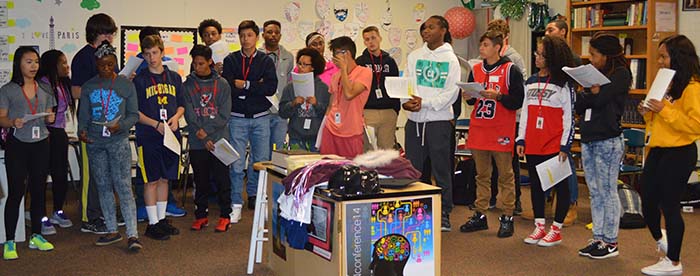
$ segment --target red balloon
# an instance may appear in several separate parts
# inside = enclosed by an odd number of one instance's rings
[[[449,30],[452,38],[457,39],[462,39],[467,37],[472,34],[475,29],[476,24],[476,20],[474,15],[471,10],[464,7],[453,7],[446,12],[444,16],[449,24]]]

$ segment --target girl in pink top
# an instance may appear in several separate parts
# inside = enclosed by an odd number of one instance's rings
[[[306,46],[312,48],[316,50],[324,57],[325,44],[325,40],[323,35],[317,32],[313,32],[306,36]],[[335,73],[339,71],[339,68],[331,61],[327,61],[324,72],[318,76],[325,84],[330,86],[331,78]],[[295,73],[298,70],[295,68]]]

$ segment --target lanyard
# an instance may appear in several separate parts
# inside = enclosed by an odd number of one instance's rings
[[[158,88],[157,84],[152,75],[151,77],[152,83],[154,87],[154,89],[157,89],[159,95],[163,95],[165,93],[163,93],[161,88]],[[167,73],[168,72],[164,71],[163,76],[163,84],[169,84],[167,80]],[[161,108],[163,109],[164,107],[161,103]]]
[[[209,101],[210,106],[213,107],[214,107],[214,103],[217,93],[218,84],[218,80],[214,80],[213,89],[213,95],[211,99]],[[197,82],[196,81],[194,82],[195,88],[195,92],[201,96],[201,89]]]
[[[382,54],[380,50],[379,61],[379,71],[377,72],[372,72],[374,73],[377,85],[377,89],[380,89],[380,80],[383,70]],[[370,52],[369,54],[372,64],[373,68],[374,66],[374,59],[372,54]]]
[[[116,77],[112,77],[111,79],[111,83],[109,89],[109,93],[107,99],[107,101],[105,102],[103,97],[103,93],[102,92],[103,88],[101,85],[100,94],[101,102],[103,110],[103,114],[105,118],[105,122],[107,119],[107,114],[109,110],[109,105],[111,100],[111,96],[113,91],[113,87],[114,81]]]
[[[24,91],[24,86],[22,86],[22,91],[25,99],[29,107],[30,111],[32,115],[36,114],[38,107],[38,86],[36,81],[34,81],[35,101],[34,105],[32,105],[30,100],[25,90]]]
[[[254,56],[255,56],[255,52],[250,56],[250,60],[246,69],[245,62],[245,61],[247,57],[244,55],[242,51],[241,50],[241,54],[243,58],[242,61],[242,66],[243,80],[246,81],[250,72],[250,70]]]
[[[543,94],[544,94],[549,83],[551,78],[551,76],[548,76],[544,88],[540,90],[539,94],[538,92],[539,111],[539,115],[541,115],[542,102]],[[540,89],[539,86],[540,82],[538,80],[538,90]]]

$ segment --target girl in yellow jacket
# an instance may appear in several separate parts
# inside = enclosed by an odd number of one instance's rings
[[[695,142],[700,138],[700,63],[694,45],[685,35],[673,35],[659,42],[657,62],[660,68],[669,68],[676,71],[670,88],[662,101],[649,100],[647,104],[641,103],[638,107],[639,112],[644,115],[646,126],[646,139],[649,152],[642,176],[642,203],[645,220],[659,250],[665,254],[656,264],[643,268],[642,273],[649,275],[681,275],[680,251],[684,232],[684,224],[680,211],[680,199],[690,175],[695,167],[697,159],[697,150]],[[664,215],[667,229],[667,236],[663,233],[660,227],[661,211]]]

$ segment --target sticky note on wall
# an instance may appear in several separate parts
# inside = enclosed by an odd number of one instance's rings
[[[8,43],[10,44],[14,44],[16,40],[15,36],[8,36]]]
[[[176,34],[172,34],[170,37],[171,41],[174,42],[182,42],[183,40],[183,39],[182,35]]]
[[[181,41],[186,42],[194,42],[194,36],[191,34],[187,34],[182,36],[183,40]]]
[[[128,34],[127,37],[127,42],[134,42],[139,43],[139,38],[138,33],[134,33],[132,34]]]
[[[165,55],[171,55],[175,53],[174,48],[172,47],[165,47],[164,52]]]
[[[9,19],[7,23],[8,25],[8,27],[15,27],[16,25],[16,20],[14,19]]]
[[[13,9],[14,7],[14,2],[12,1],[8,1],[7,4],[7,8],[9,9]]]
[[[177,55],[184,55],[188,54],[188,50],[187,47],[179,47],[181,48],[177,48]]]
[[[135,52],[139,51],[139,45],[137,44],[131,43],[127,43],[126,48],[128,51],[132,51]]]
[[[183,65],[184,65],[184,58],[174,58],[174,59],[178,64]]]

